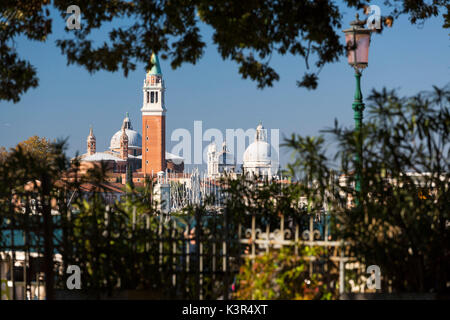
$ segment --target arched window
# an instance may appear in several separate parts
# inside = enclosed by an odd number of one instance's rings
[[[158,92],[155,92],[156,96],[155,102],[158,103]]]
[[[155,94],[154,96],[155,92],[152,91],[150,94],[151,99],[151,103],[154,103],[155,97],[154,98]]]

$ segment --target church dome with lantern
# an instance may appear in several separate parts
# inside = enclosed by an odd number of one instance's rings
[[[115,133],[111,139],[110,144],[110,149],[113,150],[120,149],[120,140],[122,133],[122,129],[124,126],[125,127],[125,131],[127,136],[128,136],[128,148],[131,149],[139,149],[139,151],[142,147],[142,137],[137,131],[133,130],[130,119],[129,120],[128,112],[127,114],[123,121],[122,127],[120,130]]]
[[[278,170],[278,154],[276,150],[267,142],[267,134],[264,128],[261,123],[256,127],[256,132],[255,141],[251,143],[244,153],[243,158],[243,168],[245,174],[250,174],[267,176],[276,175]]]

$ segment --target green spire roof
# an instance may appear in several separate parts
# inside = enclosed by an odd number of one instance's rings
[[[153,65],[153,66],[149,72],[148,73],[148,74],[153,75],[162,75],[162,74],[159,61],[158,56],[153,53],[152,53],[151,57],[151,61]]]

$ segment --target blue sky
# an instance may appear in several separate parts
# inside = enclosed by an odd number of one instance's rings
[[[259,90],[253,81],[240,79],[237,65],[232,62],[222,60],[211,40],[211,29],[203,27],[203,35],[208,44],[203,57],[196,65],[184,65],[175,71],[171,69],[168,61],[160,59],[166,85],[167,127],[166,137],[168,150],[176,143],[170,141],[170,133],[177,128],[185,128],[193,132],[194,120],[203,120],[203,129],[218,128],[224,132],[228,128],[254,128],[261,119],[266,129],[279,128],[281,137],[295,132],[302,135],[317,135],[321,129],[332,126],[335,118],[340,122],[349,126],[353,125],[353,113],[351,106],[354,89],[353,73],[343,56],[339,62],[325,66],[321,73],[318,88],[313,91],[297,88],[295,82],[302,77],[305,70],[304,60],[295,57],[274,55],[271,60],[272,66],[279,72],[281,79],[271,88]],[[11,147],[33,135],[51,138],[68,137],[69,146],[68,153],[72,157],[76,151],[85,152],[87,134],[92,123],[97,141],[97,150],[101,151],[106,149],[113,134],[120,128],[125,112],[129,112],[134,128],[141,133],[141,119],[142,85],[145,74],[143,63],[125,79],[121,71],[115,73],[101,72],[90,74],[80,66],[67,66],[65,58],[55,44],[55,39],[71,36],[64,33],[64,22],[61,17],[55,16],[52,34],[45,44],[19,39],[16,43],[19,53],[36,67],[40,81],[39,87],[28,91],[17,104],[0,102],[0,146]],[[363,95],[367,95],[372,88],[380,89],[384,86],[399,89],[400,93],[406,95],[430,88],[434,85],[442,86],[450,81],[450,51],[448,30],[442,29],[443,20],[441,16],[427,21],[422,27],[410,24],[406,17],[402,17],[380,35],[373,35],[369,57],[369,67],[364,71],[362,81]],[[344,27],[354,18],[354,10],[344,9]],[[281,150],[281,161],[283,165],[289,159],[287,150]],[[103,35],[99,33],[95,39],[102,40]]]

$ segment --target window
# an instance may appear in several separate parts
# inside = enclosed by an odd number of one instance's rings
[[[146,152],[148,152],[148,148],[146,148]]]
[[[149,92],[148,91],[146,92],[147,96],[147,103],[149,103]]]
[[[151,99],[151,103],[153,103],[155,102],[154,99],[155,101],[154,97],[155,99],[154,94],[155,92],[152,91],[150,94]]]
[[[158,103],[158,92],[155,92],[156,96],[155,102]]]
[[[147,135],[146,140],[148,140],[148,136]]]
[[[148,160],[146,160],[146,164],[148,164]]]

